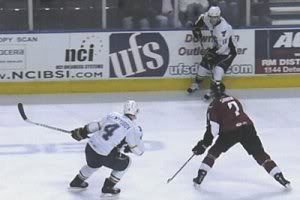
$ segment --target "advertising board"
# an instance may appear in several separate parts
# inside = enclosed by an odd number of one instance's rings
[[[99,32],[77,33],[51,33],[29,34],[6,34],[0,35],[0,82],[21,82],[44,81],[57,81],[80,80],[124,79],[167,78],[186,78],[196,74],[202,58],[201,53],[202,47],[199,41],[193,37],[191,31],[183,30],[176,31],[154,31],[132,32]],[[227,72],[228,76],[246,76],[254,74],[254,30],[236,30],[236,39],[238,43],[238,55]],[[203,41],[203,47],[209,47],[212,43],[212,39],[208,32],[204,32]]]
[[[255,69],[256,74],[300,74],[300,29],[287,29],[275,30],[271,30],[256,30],[255,35],[256,39],[255,50],[256,48],[255,64],[256,68]]]

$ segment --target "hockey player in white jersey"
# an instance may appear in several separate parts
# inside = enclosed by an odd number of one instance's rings
[[[139,156],[143,154],[145,150],[142,138],[143,134],[141,128],[135,124],[135,120],[139,110],[136,101],[130,100],[124,104],[124,113],[122,114],[116,112],[108,114],[100,122],[92,122],[81,128],[78,128],[72,131],[72,137],[79,141],[86,138],[89,138],[85,149],[85,153],[87,165],[83,166],[70,184],[70,188],[76,188],[83,189],[88,187],[88,184],[85,180],[89,178],[93,173],[103,166],[110,168],[112,171],[110,177],[106,178],[102,188],[102,196],[114,196],[120,194],[120,189],[114,187],[120,180],[130,165],[130,157],[123,153],[127,153],[131,152]]]
[[[201,83],[207,76],[211,71],[213,75],[211,84],[219,85],[222,80],[223,76],[227,70],[230,66],[237,54],[236,47],[236,43],[233,31],[231,26],[221,15],[221,9],[217,6],[212,6],[207,12],[199,16],[193,27],[193,35],[201,41],[202,35],[202,29],[206,26],[208,29],[212,38],[213,42],[212,48],[206,50],[203,57],[196,75],[193,79],[191,86],[187,90],[188,93],[192,93],[199,89]],[[210,98],[209,92],[204,96],[205,100]]]

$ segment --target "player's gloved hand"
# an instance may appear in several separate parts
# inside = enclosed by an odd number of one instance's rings
[[[207,60],[211,61],[216,59],[217,58],[217,54],[216,54],[215,50],[211,49],[208,49],[206,53]]]
[[[214,49],[208,49],[205,54],[203,59],[207,61],[209,63],[207,64],[213,65],[214,65],[214,64],[216,60],[218,55],[216,53]]]
[[[202,155],[205,151],[207,147],[204,145],[204,141],[202,140],[200,140],[197,144],[192,150],[195,155]]]
[[[132,152],[130,147],[128,146],[130,145],[125,145],[124,148],[124,153],[131,153]]]
[[[201,28],[194,25],[192,28],[192,32],[194,37],[197,39],[201,39],[202,37],[202,35]]]
[[[209,49],[201,48],[200,51],[201,56],[205,56],[208,50]]]
[[[208,48],[207,52],[211,54],[217,55],[216,51],[218,50],[215,48]]]
[[[83,139],[88,138],[88,130],[87,132],[86,128],[85,128],[79,127],[81,128],[77,128],[71,131],[71,134],[72,138],[73,138],[78,141],[82,140]]]

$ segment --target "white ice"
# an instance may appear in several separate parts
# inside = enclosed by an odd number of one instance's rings
[[[100,118],[111,111],[121,111],[123,102],[128,99],[134,99],[139,103],[141,111],[137,121],[143,127],[144,137],[148,151],[141,157],[131,156],[133,161],[131,167],[118,185],[122,190],[119,200],[260,200],[300,200],[300,194],[300,89],[278,89],[276,90],[247,90],[243,91],[235,90],[228,93],[240,98],[245,110],[254,121],[259,134],[266,150],[280,167],[287,179],[291,181],[293,190],[287,191],[281,186],[238,145],[234,147],[218,159],[214,167],[209,173],[203,183],[200,191],[194,189],[192,181],[196,174],[204,155],[194,157],[178,175],[169,184],[165,183],[182,165],[191,155],[191,149],[203,135],[205,129],[206,111],[208,104],[200,100],[199,95],[189,96],[182,92],[159,92],[116,94],[83,94],[61,95],[33,95],[1,96],[0,103],[0,200],[95,200],[100,199],[100,192],[104,179],[109,176],[110,170],[103,168],[99,169],[88,181],[90,185],[88,189],[82,192],[72,192],[67,189],[69,183],[85,163],[85,157],[83,151],[85,141],[78,143],[67,134],[26,123],[21,119],[16,106],[18,102],[23,102],[28,117],[33,121],[70,130]]]

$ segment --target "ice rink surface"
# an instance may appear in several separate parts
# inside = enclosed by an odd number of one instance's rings
[[[118,185],[122,191],[119,200],[270,200],[300,200],[300,89],[290,89],[278,90],[262,90],[228,91],[228,93],[240,98],[245,110],[253,120],[266,150],[280,167],[287,179],[291,181],[293,189],[288,192],[264,171],[238,144],[217,160],[214,167],[209,173],[203,183],[200,191],[194,189],[192,181],[204,156],[194,157],[172,182],[166,184],[167,179],[173,175],[192,154],[191,149],[203,135],[205,130],[206,110],[209,103],[201,101],[198,94],[190,96],[182,92],[170,92],[111,94],[34,95],[12,96],[1,96],[0,103],[0,161],[1,165],[0,190],[1,200],[93,200],[100,199],[100,192],[104,179],[109,176],[110,170],[101,167],[88,181],[90,185],[87,190],[80,192],[72,192],[68,190],[68,185],[81,167],[85,164],[84,149],[85,141],[77,142],[67,134],[26,123],[21,119],[16,106],[18,102],[22,102],[29,119],[33,121],[59,127],[70,130],[100,118],[111,111],[121,111],[125,100],[134,99],[139,103],[141,112],[138,117],[138,122],[143,128],[147,152],[141,157],[131,156],[133,162],[130,168]]]

